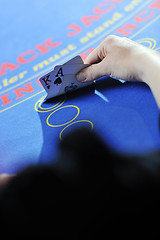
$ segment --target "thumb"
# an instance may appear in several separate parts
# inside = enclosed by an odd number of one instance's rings
[[[100,63],[93,64],[83,69],[79,72],[76,75],[76,77],[77,81],[82,82],[86,82],[95,80],[101,77],[107,75],[104,72],[104,65],[102,60]]]

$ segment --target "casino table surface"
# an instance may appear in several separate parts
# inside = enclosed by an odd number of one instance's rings
[[[150,89],[146,84],[139,82],[122,81],[106,76],[98,80],[90,86],[52,99],[45,102],[46,93],[39,81],[40,77],[53,69],[55,65],[62,64],[79,54],[83,59],[109,35],[113,34],[123,37],[127,37],[155,50],[160,51],[160,1],[132,0],[95,0],[89,1],[83,0],[79,1],[67,0],[49,1],[39,0],[13,0],[0,0],[0,7],[0,122],[0,173],[16,173],[28,166],[38,164],[47,164],[57,156],[59,143],[63,138],[65,134],[70,133],[76,128],[85,126],[95,131],[112,150],[120,153],[143,154],[154,151],[158,151],[160,147],[159,124],[158,125],[159,111]]]

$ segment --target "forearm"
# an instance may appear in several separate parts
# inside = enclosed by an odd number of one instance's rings
[[[160,108],[160,56],[159,52],[154,51],[150,49],[148,49],[148,53],[144,54],[143,59],[143,60],[139,66],[140,67],[142,71],[141,72],[141,80],[145,82],[150,88],[156,101],[159,108]]]
[[[145,82],[151,89],[156,101],[159,108],[160,108],[160,53],[144,46],[127,38],[122,38],[114,35],[110,35],[94,50],[90,54],[84,62],[91,65],[78,73],[76,77],[78,81],[83,82],[92,81],[103,76],[107,75],[124,80],[136,80]]]

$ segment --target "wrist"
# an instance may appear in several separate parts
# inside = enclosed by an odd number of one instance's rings
[[[138,63],[138,65],[136,61],[136,63],[138,68],[138,76],[140,80],[144,82],[149,86],[151,87],[152,86],[154,82],[160,81],[159,79],[160,77],[160,54],[157,52],[153,50],[149,49],[145,49],[145,51],[140,53],[137,59]]]
[[[139,70],[141,68],[140,76],[139,76],[141,81],[145,82],[150,88],[159,108],[160,108],[160,57],[160,53],[150,49],[142,56],[144,57],[139,58],[140,62],[139,66]]]

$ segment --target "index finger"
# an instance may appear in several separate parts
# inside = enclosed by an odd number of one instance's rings
[[[87,57],[84,62],[86,64],[92,64],[99,63],[101,60],[98,55],[99,49],[99,47],[98,47],[94,49]]]

